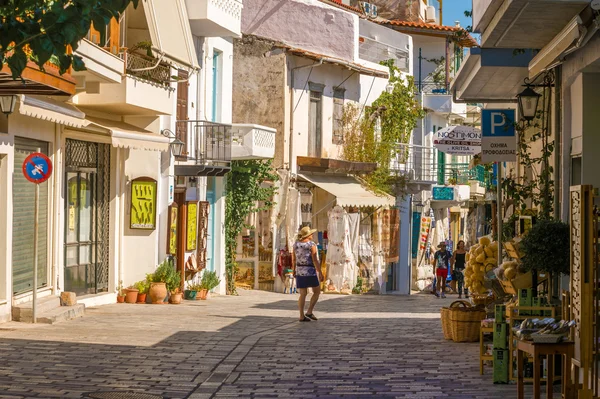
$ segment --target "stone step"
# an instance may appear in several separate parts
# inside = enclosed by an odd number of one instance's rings
[[[53,324],[59,322],[69,320],[83,316],[85,312],[85,304],[79,304],[72,306],[60,306],[60,297],[46,297],[39,299],[36,308],[36,321],[39,323]],[[13,306],[13,320],[21,322],[31,323],[33,317],[32,302],[28,302],[19,305]]]
[[[48,297],[38,298],[36,306],[36,311],[38,316],[43,313],[59,307],[61,306],[60,297],[56,296],[46,296]],[[33,302],[29,301],[24,303],[12,306],[12,310],[13,320],[18,321],[23,318],[28,318],[31,320],[33,312]]]
[[[61,306],[57,308],[38,314],[36,318],[38,323],[50,324],[54,324],[59,322],[71,320],[80,317],[84,316],[85,310],[85,305],[81,304],[71,306]],[[18,321],[22,322],[31,323],[32,321],[32,316],[22,318]]]

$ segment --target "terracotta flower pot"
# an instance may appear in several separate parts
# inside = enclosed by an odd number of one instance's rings
[[[124,290],[125,294],[125,302],[128,303],[136,303],[139,291],[136,289],[126,289]]]
[[[183,296],[183,294],[181,293],[175,293],[170,295],[170,303],[173,304],[180,304],[182,300]]]
[[[203,289],[199,291],[197,295],[197,299],[204,300],[206,300],[207,299],[208,291],[207,289]]]
[[[137,303],[145,303],[146,301],[147,294],[145,293],[139,293],[138,292]]]
[[[125,301],[125,296],[117,295],[117,303],[124,303]]]
[[[153,304],[162,304],[164,300],[167,295],[166,283],[162,282],[164,283],[151,283],[150,289],[148,294]]]

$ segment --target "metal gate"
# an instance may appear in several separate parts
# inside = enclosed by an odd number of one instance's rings
[[[65,290],[83,294],[92,294],[108,290],[109,268],[109,247],[110,217],[109,213],[110,197],[110,145],[67,139],[65,156],[65,230],[64,258],[65,272]]]

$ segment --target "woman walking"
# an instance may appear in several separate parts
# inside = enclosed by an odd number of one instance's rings
[[[318,300],[321,291],[320,284],[323,278],[320,267],[317,250],[317,246],[312,240],[312,236],[316,231],[316,229],[311,229],[305,225],[299,232],[291,254],[292,260],[293,271],[296,278],[296,285],[300,292],[298,304],[300,315],[299,322],[308,322],[312,320],[317,320],[313,313],[314,308]],[[308,292],[308,288],[312,288],[313,294],[309,303],[308,312],[304,312],[305,303]]]
[[[465,298],[468,298],[468,289],[464,285],[464,278],[465,260],[466,254],[465,243],[462,239],[457,243],[457,248],[454,252],[451,259],[451,263],[455,272],[454,276],[455,276],[457,283],[458,287],[459,299],[462,298],[463,290],[464,286],[464,290]]]

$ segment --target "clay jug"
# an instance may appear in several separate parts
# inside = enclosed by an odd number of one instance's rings
[[[160,283],[151,283],[150,289],[148,294],[153,304],[162,304],[164,300],[167,295],[167,292],[166,283],[162,282]]]

